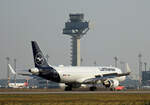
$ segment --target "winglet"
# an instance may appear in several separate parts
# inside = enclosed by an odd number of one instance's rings
[[[8,66],[12,74],[16,75],[16,73],[10,64],[8,64]]]
[[[126,64],[126,68],[128,73],[131,73],[131,70],[127,62]]]

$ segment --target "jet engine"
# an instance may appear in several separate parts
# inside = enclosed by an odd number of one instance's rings
[[[37,68],[33,68],[29,69],[29,73],[30,72],[33,74],[39,74],[39,69]]]
[[[103,85],[107,88],[114,88],[118,86],[119,86],[119,81],[115,79],[108,79],[104,81],[103,80]]]

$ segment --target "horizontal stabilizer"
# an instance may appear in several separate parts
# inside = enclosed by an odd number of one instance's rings
[[[16,73],[10,64],[8,64],[8,66],[12,74],[16,75]]]
[[[16,73],[15,71],[9,63],[8,66],[12,74],[16,75],[29,76],[34,77],[34,75],[27,73]]]

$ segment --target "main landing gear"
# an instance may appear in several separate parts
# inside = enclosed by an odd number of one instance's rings
[[[67,85],[69,86],[65,87],[65,91],[72,91],[72,86],[71,85]]]
[[[97,90],[97,87],[93,86],[91,88],[90,86],[90,91],[94,91]]]

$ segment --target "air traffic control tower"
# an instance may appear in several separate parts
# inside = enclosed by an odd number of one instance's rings
[[[63,30],[63,34],[65,34],[71,36],[72,43],[71,47],[72,45],[72,49],[70,50],[72,50],[71,54],[72,58],[71,63],[72,61],[72,66],[80,66],[81,59],[80,56],[80,40],[82,37],[82,36],[86,34],[89,29],[89,22],[85,21],[84,18],[84,14],[76,13],[78,14],[69,14],[70,19],[69,20],[69,21],[65,23],[65,28]]]

